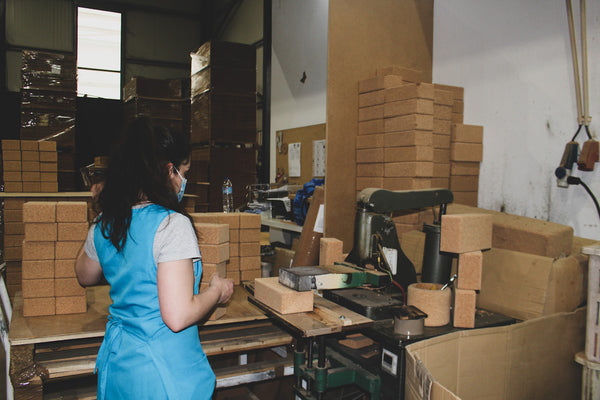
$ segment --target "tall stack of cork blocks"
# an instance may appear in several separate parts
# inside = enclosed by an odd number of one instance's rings
[[[253,280],[261,277],[260,242],[260,230],[261,224],[260,215],[248,213],[229,213],[209,212],[207,213],[195,213],[191,214],[195,224],[224,224],[228,226],[229,232],[229,256],[226,265],[226,277],[233,280],[234,284],[238,284],[242,281],[249,280]],[[201,245],[200,247],[203,259],[204,260],[205,256]],[[202,235],[202,231],[198,230],[199,235]]]
[[[455,284],[453,312],[453,323],[455,327],[466,328],[473,328],[475,324],[476,298],[477,291],[481,290],[482,268],[482,250],[492,248],[492,216],[488,214],[458,214],[456,215],[443,215],[441,226],[440,251],[458,254],[458,278]]]
[[[2,152],[2,173],[5,192],[24,192],[28,193],[47,192],[58,192],[57,164],[58,156],[56,142],[49,141],[15,140],[1,140]]]
[[[422,82],[421,72],[401,67],[380,68],[375,77],[359,81],[358,134],[356,138],[356,188],[358,192],[368,187],[382,188],[390,190],[411,190],[433,188],[447,188],[457,192],[456,200],[469,205],[476,205],[479,164],[482,158],[482,126],[463,125],[464,89],[460,87]]]
[[[30,316],[82,313],[86,312],[86,300],[85,289],[78,284],[74,271],[75,259],[84,242],[88,227],[87,219],[88,213],[88,206],[86,202],[73,202],[31,201],[23,204],[24,239],[23,243],[22,274],[23,316]]]

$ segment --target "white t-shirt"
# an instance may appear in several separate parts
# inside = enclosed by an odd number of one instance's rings
[[[153,244],[153,251],[154,259],[156,263],[188,259],[197,260],[201,258],[198,242],[194,228],[188,218],[181,214],[177,213],[171,213],[162,221],[157,230]],[[96,224],[94,223],[90,228],[83,248],[88,256],[99,263],[99,259],[94,244],[94,233]],[[148,205],[148,204],[133,207],[140,208]]]

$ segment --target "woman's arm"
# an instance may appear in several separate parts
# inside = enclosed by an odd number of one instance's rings
[[[101,265],[96,261],[90,258],[86,253],[82,247],[77,258],[75,265],[75,271],[79,284],[84,287],[96,285],[104,281],[103,271]]]
[[[180,260],[158,263],[157,280],[159,304],[162,318],[165,323],[172,331],[177,332],[195,324],[209,313],[216,304],[226,303],[233,293],[233,282],[215,275],[211,278],[209,288],[201,293],[193,295],[194,283],[193,265],[191,259]]]

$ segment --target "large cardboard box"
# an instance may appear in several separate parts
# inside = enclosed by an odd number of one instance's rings
[[[585,308],[569,313],[559,313],[503,327],[467,330],[457,332],[414,343],[406,347],[406,385],[405,398],[409,400],[420,399],[445,400],[455,399],[472,400],[487,400],[504,399],[519,400],[576,399],[581,398],[581,367],[574,362],[574,356],[583,349],[585,333]]]

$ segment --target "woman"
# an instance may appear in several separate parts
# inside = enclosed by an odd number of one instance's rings
[[[152,126],[146,118],[138,118],[131,123],[121,144],[110,159],[104,187],[97,198],[101,213],[90,229],[83,249],[79,255],[75,267],[78,280],[82,286],[96,285],[105,278],[110,285],[111,305],[104,339],[97,358],[96,367],[98,374],[98,399],[210,399],[214,391],[215,377],[200,344],[197,323],[210,313],[215,305],[226,302],[234,291],[232,282],[215,275],[211,278],[209,288],[198,294],[201,271],[200,254],[192,222],[180,204],[186,185],[185,175],[189,167],[190,149],[183,137],[172,134],[166,129]]]

